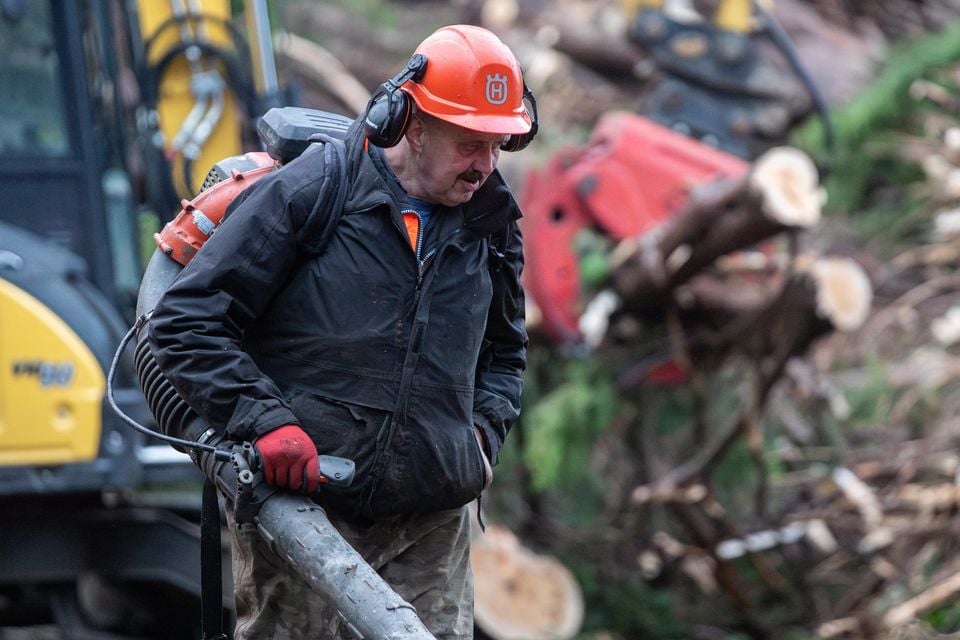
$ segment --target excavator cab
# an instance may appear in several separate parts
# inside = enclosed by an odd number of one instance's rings
[[[126,415],[147,426],[155,424],[134,373],[132,349],[117,356],[114,351],[135,319],[140,278],[153,249],[151,234],[169,220],[215,161],[240,153],[271,98],[249,74],[263,63],[248,60],[257,46],[239,39],[270,43],[232,14],[231,4],[266,13],[264,2],[231,3],[227,0],[0,0],[0,321],[0,626],[57,624],[65,637],[126,637],[163,638],[198,636],[200,472],[187,455],[129,428],[107,404],[106,375],[117,357],[114,400]]]
[[[0,3],[0,126],[0,191],[5,195],[0,214],[0,438],[0,494],[9,495],[129,488],[140,481],[142,466],[136,458],[142,443],[104,407],[105,376],[116,346],[128,323],[141,272],[131,181],[121,161],[122,138],[112,120],[105,52],[84,41],[84,35],[107,28],[90,4],[53,0]],[[128,366],[118,396],[132,413],[146,417]]]

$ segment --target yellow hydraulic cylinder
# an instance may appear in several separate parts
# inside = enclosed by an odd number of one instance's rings
[[[191,49],[187,47],[167,65],[159,80],[157,111],[160,129],[164,137],[164,150],[171,165],[171,171],[181,198],[192,198],[202,183],[210,167],[224,158],[241,153],[242,134],[235,95],[230,91],[228,70],[221,60],[199,47]],[[231,18],[230,3],[226,0],[143,0],[138,3],[139,24],[145,43],[150,43],[146,55],[148,64],[155,65],[169,52],[199,40],[217,49],[234,55],[238,54],[226,24]],[[203,127],[213,125],[199,147],[199,154],[192,160],[190,188],[184,183],[183,172],[185,136],[191,133],[204,135]],[[215,104],[216,85],[223,85],[218,97],[222,104]],[[239,66],[245,70],[250,63],[242,59]]]

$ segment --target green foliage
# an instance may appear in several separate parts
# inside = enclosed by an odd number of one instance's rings
[[[659,396],[659,401],[653,419],[649,421],[652,425],[658,437],[669,436],[680,433],[684,429],[689,426],[693,409],[693,404],[690,394],[685,392],[677,392],[673,393],[666,393]]]
[[[850,406],[850,414],[846,422],[851,425],[881,425],[886,423],[889,417],[892,406],[896,399],[895,391],[888,382],[883,363],[877,359],[872,359],[866,363],[864,369],[867,375],[860,385],[849,385],[846,389],[846,398]]]
[[[909,185],[923,177],[919,167],[898,157],[896,141],[884,141],[885,133],[892,129],[909,127],[909,116],[920,106],[909,95],[910,84],[937,67],[960,59],[960,21],[945,30],[895,47],[888,58],[875,84],[852,102],[832,114],[835,136],[835,149],[832,156],[828,156],[822,122],[818,119],[812,119],[792,135],[791,144],[806,150],[828,171],[824,183],[829,196],[827,209],[834,212],[852,212],[875,206],[871,199],[876,187]]]
[[[954,633],[960,630],[960,602],[950,602],[943,606],[935,609],[923,615],[922,619],[929,624],[939,633]]]
[[[594,438],[605,429],[617,410],[618,400],[611,380],[589,361],[573,360],[564,364],[563,382],[528,408],[523,424],[525,444],[524,459],[531,472],[533,489],[541,491],[571,483],[581,483],[586,472],[588,460]]]
[[[138,213],[137,220],[137,233],[139,253],[141,261],[141,267],[145,269],[157,248],[156,242],[153,237],[154,233],[159,232],[161,227],[161,221],[159,217],[154,211],[144,210]]]
[[[947,29],[894,47],[887,59],[876,83],[847,106],[835,112],[832,116],[835,132],[838,155],[843,153],[856,154],[855,149],[870,140],[880,129],[890,127],[901,121],[911,104],[908,89],[911,83],[933,67],[949,63],[960,59],[960,21]],[[811,120],[808,124],[795,132],[792,143],[808,150],[823,158],[826,153],[823,126],[820,120]]]
[[[713,487],[717,499],[730,511],[735,515],[740,514],[750,514],[753,510],[753,498],[752,491],[756,486],[759,476],[758,470],[747,446],[743,439],[739,439],[728,448],[725,456],[718,462],[712,475]],[[746,564],[744,570],[751,569]]]
[[[850,226],[859,237],[870,239],[875,248],[887,247],[895,250],[896,246],[911,242],[923,243],[922,235],[928,231],[928,217],[923,208],[921,199],[908,195],[902,199],[872,207],[867,215],[858,215],[851,219]]]
[[[596,290],[609,275],[609,267],[608,260],[612,245],[608,238],[590,229],[584,229],[576,235],[573,241],[573,248],[578,257],[578,268],[581,284],[585,290],[590,291]]]

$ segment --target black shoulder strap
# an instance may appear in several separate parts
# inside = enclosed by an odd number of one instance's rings
[[[219,506],[216,487],[209,478],[205,478],[202,491],[201,522],[201,626],[202,640],[226,640],[227,636],[223,630],[221,545],[220,534],[221,527]]]
[[[350,182],[348,174],[348,162],[345,142],[341,139],[322,134],[315,134],[310,141],[323,142],[324,164],[326,168],[326,183],[321,187],[319,196],[308,219],[321,228],[307,229],[305,235],[306,240],[303,246],[304,258],[314,257],[321,254],[334,233],[341,216],[350,188]],[[336,167],[332,171],[329,167]]]

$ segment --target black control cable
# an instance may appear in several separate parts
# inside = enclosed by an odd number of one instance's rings
[[[206,453],[211,453],[219,460],[230,460],[231,451],[206,444],[166,435],[141,424],[124,412],[119,406],[114,396],[114,383],[117,369],[122,354],[134,336],[149,321],[150,313],[141,316],[122,338],[112,360],[107,376],[106,384],[108,401],[111,407],[124,422],[140,433],[166,442],[170,444]]]
[[[759,17],[762,25],[769,35],[771,40],[781,52],[792,69],[808,91],[814,108],[822,122],[824,131],[824,142],[828,155],[833,156],[835,149],[835,133],[832,120],[826,100],[821,90],[799,58],[797,51],[789,36],[776,19],[755,0],[752,3],[756,13]]]

